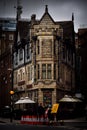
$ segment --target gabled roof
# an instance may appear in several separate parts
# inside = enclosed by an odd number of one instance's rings
[[[63,29],[63,37],[64,39],[68,38],[72,39],[72,37],[74,33],[73,19],[70,21],[54,21],[50,14],[49,14],[48,10],[48,6],[46,5],[44,14],[43,15],[40,20],[41,21],[37,21],[35,24],[45,25],[44,24],[48,25],[47,24],[52,25],[56,24],[54,25],[60,25]]]
[[[41,18],[39,23],[42,24],[45,22],[43,21],[49,21],[50,24],[54,24],[55,22],[54,21],[48,12],[48,6],[46,4],[45,12]]]

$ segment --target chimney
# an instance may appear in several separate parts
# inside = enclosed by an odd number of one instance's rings
[[[31,19],[31,24],[33,25],[35,23],[36,19],[36,15],[34,14],[32,14]]]

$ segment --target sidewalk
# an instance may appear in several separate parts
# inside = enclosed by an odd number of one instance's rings
[[[79,124],[80,123],[87,124],[87,119],[86,121],[85,117],[80,117],[82,118],[71,119],[59,120],[55,123],[57,124],[66,125],[76,124],[74,123]],[[20,124],[22,122],[19,120],[15,120],[13,118],[11,123],[10,119],[11,118],[4,118],[0,117],[0,123],[10,123]]]
[[[62,120],[62,121],[64,121],[64,122],[87,122],[87,120],[85,119],[85,117],[74,118],[74,119],[64,119],[64,120]],[[61,121],[61,120],[60,120]]]
[[[10,118],[4,118],[0,117],[0,123],[10,123],[20,124],[20,120],[16,120],[12,119],[12,123],[10,120]]]
[[[81,118],[72,119],[64,120],[60,120],[58,121],[60,125],[67,126],[81,127],[84,127],[82,128],[86,127],[87,129],[87,121],[85,117],[79,117]]]

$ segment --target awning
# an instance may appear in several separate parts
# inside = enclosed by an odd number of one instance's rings
[[[23,101],[23,103],[34,103],[36,102],[30,99],[28,98],[30,97],[25,97]]]
[[[22,96],[18,101],[15,102],[15,104],[22,104],[24,99]]]
[[[36,102],[30,99],[28,98],[30,97],[24,97],[26,98],[21,97],[18,101],[15,102],[15,104],[23,104],[30,103],[34,103]]]
[[[61,99],[60,98],[59,102],[83,102],[81,100],[77,98],[73,98],[72,96],[66,95]]]

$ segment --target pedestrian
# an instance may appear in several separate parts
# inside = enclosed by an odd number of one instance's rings
[[[38,116],[41,117],[39,116],[44,116],[44,113],[45,111],[43,106],[41,102],[38,107]]]
[[[46,110],[45,113],[45,118],[48,118],[49,122],[50,125],[54,119],[53,114],[51,112],[51,106],[49,105]]]

